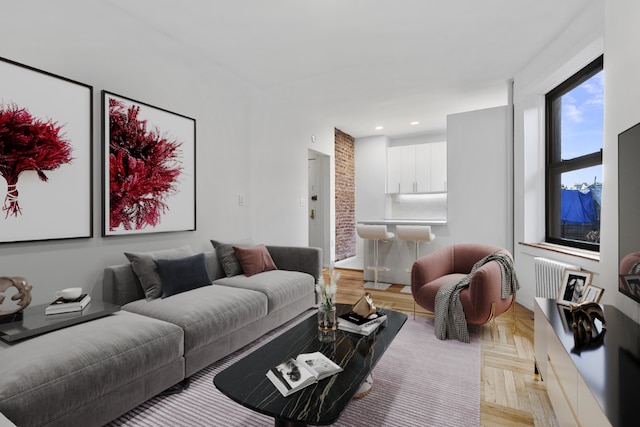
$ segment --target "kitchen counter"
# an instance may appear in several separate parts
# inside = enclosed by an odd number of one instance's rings
[[[356,221],[360,224],[371,225],[446,225],[448,221],[444,220],[419,220],[397,219],[383,219],[379,220],[370,220]]]
[[[387,225],[389,232],[395,233],[396,237],[387,241],[383,240],[379,241],[379,265],[386,267],[390,270],[379,272],[379,282],[410,285],[410,274],[406,271],[411,268],[416,256],[415,242],[397,239],[396,227],[404,225],[432,226],[432,232],[436,237],[436,242],[439,233],[448,234],[444,230],[447,224],[447,220],[418,220],[396,219],[382,219],[378,220],[369,220],[357,221],[358,224],[369,225]],[[369,240],[363,240],[363,271],[365,281],[371,281],[375,278],[372,270],[365,268],[375,264],[373,241]],[[419,254],[423,255],[433,250],[431,243],[419,243]]]

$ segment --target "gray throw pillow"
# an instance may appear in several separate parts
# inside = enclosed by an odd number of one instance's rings
[[[180,259],[194,254],[189,246],[169,249],[149,252],[135,253],[125,253],[125,255],[130,262],[133,270],[140,282],[144,291],[146,300],[149,301],[161,297],[162,291],[161,279],[158,273],[158,269],[154,259]]]
[[[156,259],[154,260],[158,268],[158,272],[162,283],[162,298],[205,286],[212,284],[206,267],[204,254],[200,253],[195,255],[178,259]]]
[[[243,273],[241,265],[237,257],[232,245],[213,240],[211,240],[213,247],[225,273],[226,277],[232,277]],[[242,245],[234,245],[237,246],[244,246]]]

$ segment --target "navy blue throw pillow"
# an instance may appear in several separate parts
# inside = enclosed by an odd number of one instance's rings
[[[155,259],[161,281],[162,289],[162,299],[166,297],[211,284],[211,280],[206,267],[204,254],[200,253],[192,256],[178,259]]]

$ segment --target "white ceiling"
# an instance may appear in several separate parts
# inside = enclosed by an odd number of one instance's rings
[[[113,13],[126,14],[153,37],[163,38],[192,55],[194,64],[223,69],[257,90],[283,99],[295,109],[330,120],[338,128],[355,137],[382,134],[396,136],[420,133],[440,133],[445,131],[447,114],[507,104],[507,81],[560,33],[566,25],[580,13],[591,0],[233,0],[109,0]],[[408,122],[416,120],[421,123],[412,127]],[[382,131],[374,130],[377,125],[384,126]]]

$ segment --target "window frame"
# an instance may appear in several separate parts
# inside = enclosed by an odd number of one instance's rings
[[[560,139],[561,123],[561,108],[559,108],[561,97],[572,90],[604,69],[603,55],[600,56],[584,67],[545,95],[545,204],[546,208],[545,215],[545,241],[559,245],[599,252],[600,248],[599,243],[593,243],[564,238],[561,237],[561,173],[594,166],[602,165],[602,148],[598,151],[567,160],[562,160],[561,155],[562,143]]]

